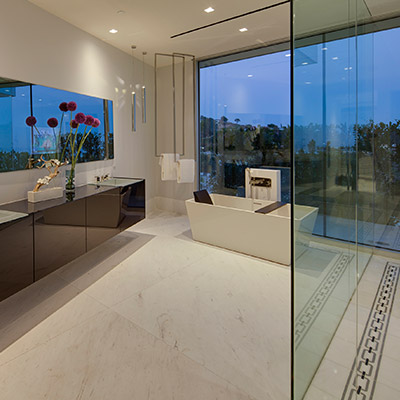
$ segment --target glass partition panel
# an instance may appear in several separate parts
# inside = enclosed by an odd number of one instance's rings
[[[399,93],[400,77],[397,66],[400,61],[398,53],[393,50],[400,37],[400,6],[398,2],[370,3],[367,12],[364,0],[330,1],[294,0],[293,116],[294,130],[294,209],[295,213],[294,293],[294,397],[301,400],[311,383],[310,392],[322,391],[335,398],[367,398],[373,398],[375,382],[368,382],[372,389],[365,389],[352,378],[362,375],[356,367],[359,361],[357,347],[361,343],[375,292],[381,276],[375,273],[376,281],[371,280],[371,275],[358,286],[375,247],[400,251],[399,213],[400,207],[398,146],[399,140]],[[302,227],[300,221],[305,211],[299,206],[315,207],[317,215],[314,226]],[[375,357],[382,357],[382,347]],[[318,21],[313,18],[319,10]]]
[[[320,363],[337,328],[356,287],[356,245],[357,211],[356,207],[357,189],[357,152],[355,129],[357,121],[357,67],[354,17],[356,12],[351,1],[328,2],[322,1],[295,0],[294,4],[293,93],[294,211],[294,340],[294,399],[302,399]],[[341,36],[334,31],[329,32],[328,27],[341,27]],[[348,327],[356,333],[355,324]],[[326,31],[316,35],[315,29]],[[348,350],[356,354],[356,346]]]

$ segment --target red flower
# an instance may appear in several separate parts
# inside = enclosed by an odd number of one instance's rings
[[[71,101],[67,104],[67,109],[70,111],[75,111],[77,108],[77,104],[75,102]]]
[[[30,116],[26,118],[26,123],[29,127],[33,127],[36,123],[37,121],[35,117],[34,116]]]
[[[97,128],[100,124],[100,120],[96,118],[94,118],[94,122],[92,123],[92,127]]]
[[[67,112],[68,110],[68,104],[66,102],[62,102],[61,104],[60,102],[59,109],[63,112]]]
[[[70,122],[70,126],[74,129],[76,129],[79,125],[79,124],[75,119]]]
[[[53,118],[48,119],[47,123],[49,127],[54,128],[58,126],[58,121],[57,119],[53,117]]]
[[[90,126],[94,123],[94,117],[90,115],[87,115],[84,123],[87,125],[91,125]]]

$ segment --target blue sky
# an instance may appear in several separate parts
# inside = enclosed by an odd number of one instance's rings
[[[400,28],[357,37],[357,44],[359,53],[358,72],[358,99],[355,98],[356,67],[355,52],[356,38],[345,39],[300,49],[295,54],[296,65],[295,72],[295,119],[297,124],[322,123],[322,83],[323,59],[325,56],[327,81],[326,88],[326,116],[328,124],[350,123],[354,120],[356,99],[358,102],[359,122],[363,123],[373,119],[377,122],[388,122],[400,118],[400,53],[397,49],[397,45],[400,41]],[[225,114],[231,122],[237,117],[243,122],[255,125],[268,123],[289,124],[290,96],[290,58],[287,51],[201,69],[200,75],[200,99],[201,115],[218,118]]]

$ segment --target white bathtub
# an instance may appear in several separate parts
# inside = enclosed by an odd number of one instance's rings
[[[256,213],[253,211],[274,202],[263,200],[256,200],[216,194],[211,194],[214,205],[194,202],[194,198],[186,201],[186,206],[191,228],[193,239],[202,242],[232,250],[286,265],[290,264],[291,255],[290,250],[291,246],[290,239],[290,204],[285,205],[267,214]],[[302,206],[296,206],[296,258],[307,248],[314,226],[318,212],[317,208]]]

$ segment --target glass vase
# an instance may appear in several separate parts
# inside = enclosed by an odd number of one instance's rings
[[[72,169],[66,171],[66,184],[65,189],[66,187],[66,192],[74,192],[75,190],[75,170],[74,168],[70,168]]]

